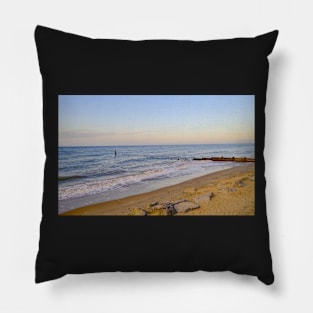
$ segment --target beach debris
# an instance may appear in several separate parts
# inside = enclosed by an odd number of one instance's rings
[[[171,209],[169,204],[158,204],[158,203],[154,205],[149,204],[146,208],[145,211],[147,215],[172,215],[176,213]]]
[[[146,216],[147,214],[147,212],[141,208],[135,208],[137,207],[133,208],[132,207],[130,214],[128,215],[139,216]]]
[[[164,204],[166,212],[166,215],[171,216],[177,213],[177,209],[176,211],[175,206],[173,203],[168,203]]]
[[[222,192],[227,192],[230,191],[226,188],[221,188],[217,191]]]
[[[223,188],[218,190],[220,191],[218,192],[222,192],[233,193],[237,191],[237,189],[235,188]]]
[[[194,201],[199,204],[206,203],[210,202],[213,197],[214,197],[214,193],[213,192],[209,192],[208,194],[201,195],[194,198]]]
[[[181,199],[179,200],[178,200],[173,203],[174,205],[177,204],[188,201],[185,199]]]
[[[185,202],[181,202],[174,205],[174,209],[175,209],[177,213],[183,213],[196,209],[200,208],[201,207],[197,204],[189,201],[183,201]]]
[[[158,203],[160,202],[153,202],[147,205],[145,209],[139,208],[132,208],[129,214],[129,215],[136,216],[172,216],[178,213],[184,213],[189,211],[192,210],[200,208],[200,204],[194,203],[185,199],[181,199],[174,202]],[[213,193],[209,193],[211,194],[205,196],[213,196]]]
[[[247,186],[246,185],[245,180],[247,179],[241,179],[235,182],[235,184],[236,186],[241,187]]]
[[[236,192],[238,190],[235,188],[230,188],[229,187],[228,192]]]

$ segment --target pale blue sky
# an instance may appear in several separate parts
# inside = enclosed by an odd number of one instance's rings
[[[241,143],[254,143],[254,95],[209,95],[189,96],[179,95],[164,96],[156,95],[140,96],[127,95],[123,96],[115,95],[59,95],[59,146],[114,145],[179,144]]]

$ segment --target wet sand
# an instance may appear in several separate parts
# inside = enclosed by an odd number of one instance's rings
[[[122,199],[91,205],[76,209],[60,214],[61,216],[108,215],[114,216],[125,215],[167,215],[165,210],[160,208],[165,203],[170,203],[175,204],[184,200],[186,208],[188,203],[195,204],[196,209],[189,209],[185,212],[177,212],[173,216],[200,215],[255,215],[255,175],[254,164],[250,163],[234,168],[220,171],[174,185],[146,193],[127,197]]]

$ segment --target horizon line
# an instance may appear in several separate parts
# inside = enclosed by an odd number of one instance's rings
[[[120,145],[58,145],[59,148],[66,147],[125,147],[132,146],[136,147],[141,146],[176,146],[195,145],[240,145],[238,144],[244,145],[248,145],[255,144],[255,142],[247,142],[243,143],[209,143],[185,144],[132,144],[126,145],[128,144]]]

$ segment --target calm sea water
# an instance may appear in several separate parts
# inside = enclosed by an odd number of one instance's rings
[[[239,144],[217,145],[171,145],[149,146],[121,146],[117,147],[107,146],[83,147],[59,147],[59,213],[90,204],[112,200],[157,189],[220,170],[243,165],[239,163],[228,162],[192,161],[193,158],[225,156],[224,157],[241,156],[254,157],[254,144]]]

